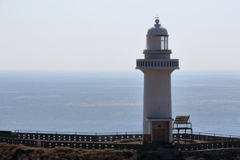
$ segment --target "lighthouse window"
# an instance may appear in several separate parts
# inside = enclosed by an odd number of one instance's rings
[[[168,48],[168,37],[166,36],[161,36],[161,50],[167,50]]]
[[[167,51],[168,47],[168,37],[166,35],[165,40],[165,48]]]

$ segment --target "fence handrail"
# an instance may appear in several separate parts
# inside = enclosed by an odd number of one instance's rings
[[[14,133],[33,133],[37,134],[35,133],[40,134],[64,134],[79,135],[127,135],[138,134],[142,134],[142,132],[103,132],[99,133],[93,132],[72,132],[56,131],[40,131],[24,130],[15,130]]]
[[[75,141],[50,141],[46,140],[30,139],[23,139],[4,137],[0,137],[0,143],[3,142],[13,144],[21,144],[32,147],[42,147],[46,148],[63,147],[77,148],[92,149],[102,149],[106,148],[119,149],[140,150],[138,149],[149,150],[157,150],[157,146],[156,145],[142,144],[130,144],[112,143],[91,142]]]
[[[238,136],[236,135],[232,135],[220,134],[216,133],[218,134],[214,133],[210,133],[198,132],[192,132],[193,135],[208,136],[218,137],[233,138],[240,138],[239,134]],[[177,131],[173,132],[173,136],[175,133],[175,135],[179,133],[175,132]],[[186,132],[181,132],[178,134],[186,134],[184,133]],[[185,133],[187,134],[191,134],[192,133]]]
[[[216,142],[200,143],[184,144],[180,144],[176,143],[174,148],[176,149],[174,150],[182,151],[186,151],[201,150],[218,149],[222,149],[240,147],[240,140],[236,141],[224,141]]]

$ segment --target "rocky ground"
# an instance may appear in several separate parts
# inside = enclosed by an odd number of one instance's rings
[[[88,150],[76,148],[61,147],[55,148],[39,148],[29,147],[22,145],[15,145],[3,143],[0,143],[0,160],[27,160],[25,159],[34,160],[136,160],[140,159],[147,160],[153,160],[162,159],[160,154],[158,153],[151,153],[149,154],[145,152],[141,152],[126,150],[115,150],[111,149],[95,150]]]
[[[221,149],[217,150],[217,149],[205,151],[200,151],[190,152],[182,153],[179,157],[184,160],[240,160],[240,149],[234,149],[228,148],[230,149]]]
[[[163,159],[161,155],[157,152],[132,151],[130,150],[115,150],[111,149],[93,150],[88,150],[76,148],[61,147],[55,148],[39,148],[29,147],[22,145],[17,145],[2,143],[0,143],[0,160],[28,160],[26,159],[33,160],[159,160]],[[228,150],[214,150],[206,152],[200,152],[202,151],[194,152],[182,153],[173,159],[180,160],[240,160],[240,150],[234,150],[230,149]]]

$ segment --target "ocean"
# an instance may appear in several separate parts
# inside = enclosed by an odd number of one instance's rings
[[[141,133],[142,129],[143,95],[143,74],[136,69],[131,71],[0,71],[0,130],[8,130],[13,131],[17,130],[40,131],[79,132],[95,133],[130,132]],[[190,115],[190,120],[192,124],[194,132],[211,133],[231,135],[240,135],[240,71],[183,71],[179,70],[172,73],[172,97],[173,119],[178,115]]]

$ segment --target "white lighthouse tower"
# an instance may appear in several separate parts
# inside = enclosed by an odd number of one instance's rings
[[[168,47],[168,33],[166,29],[162,27],[157,16],[155,22],[154,27],[150,28],[147,33],[146,38],[146,48],[143,52],[145,59],[137,59],[136,65],[136,69],[140,69],[144,74],[144,91],[143,114],[143,141],[146,142],[150,141],[153,142],[163,142],[172,143],[172,116],[171,93],[171,74],[175,69],[179,69],[179,63],[178,59],[170,59],[171,50]]]

